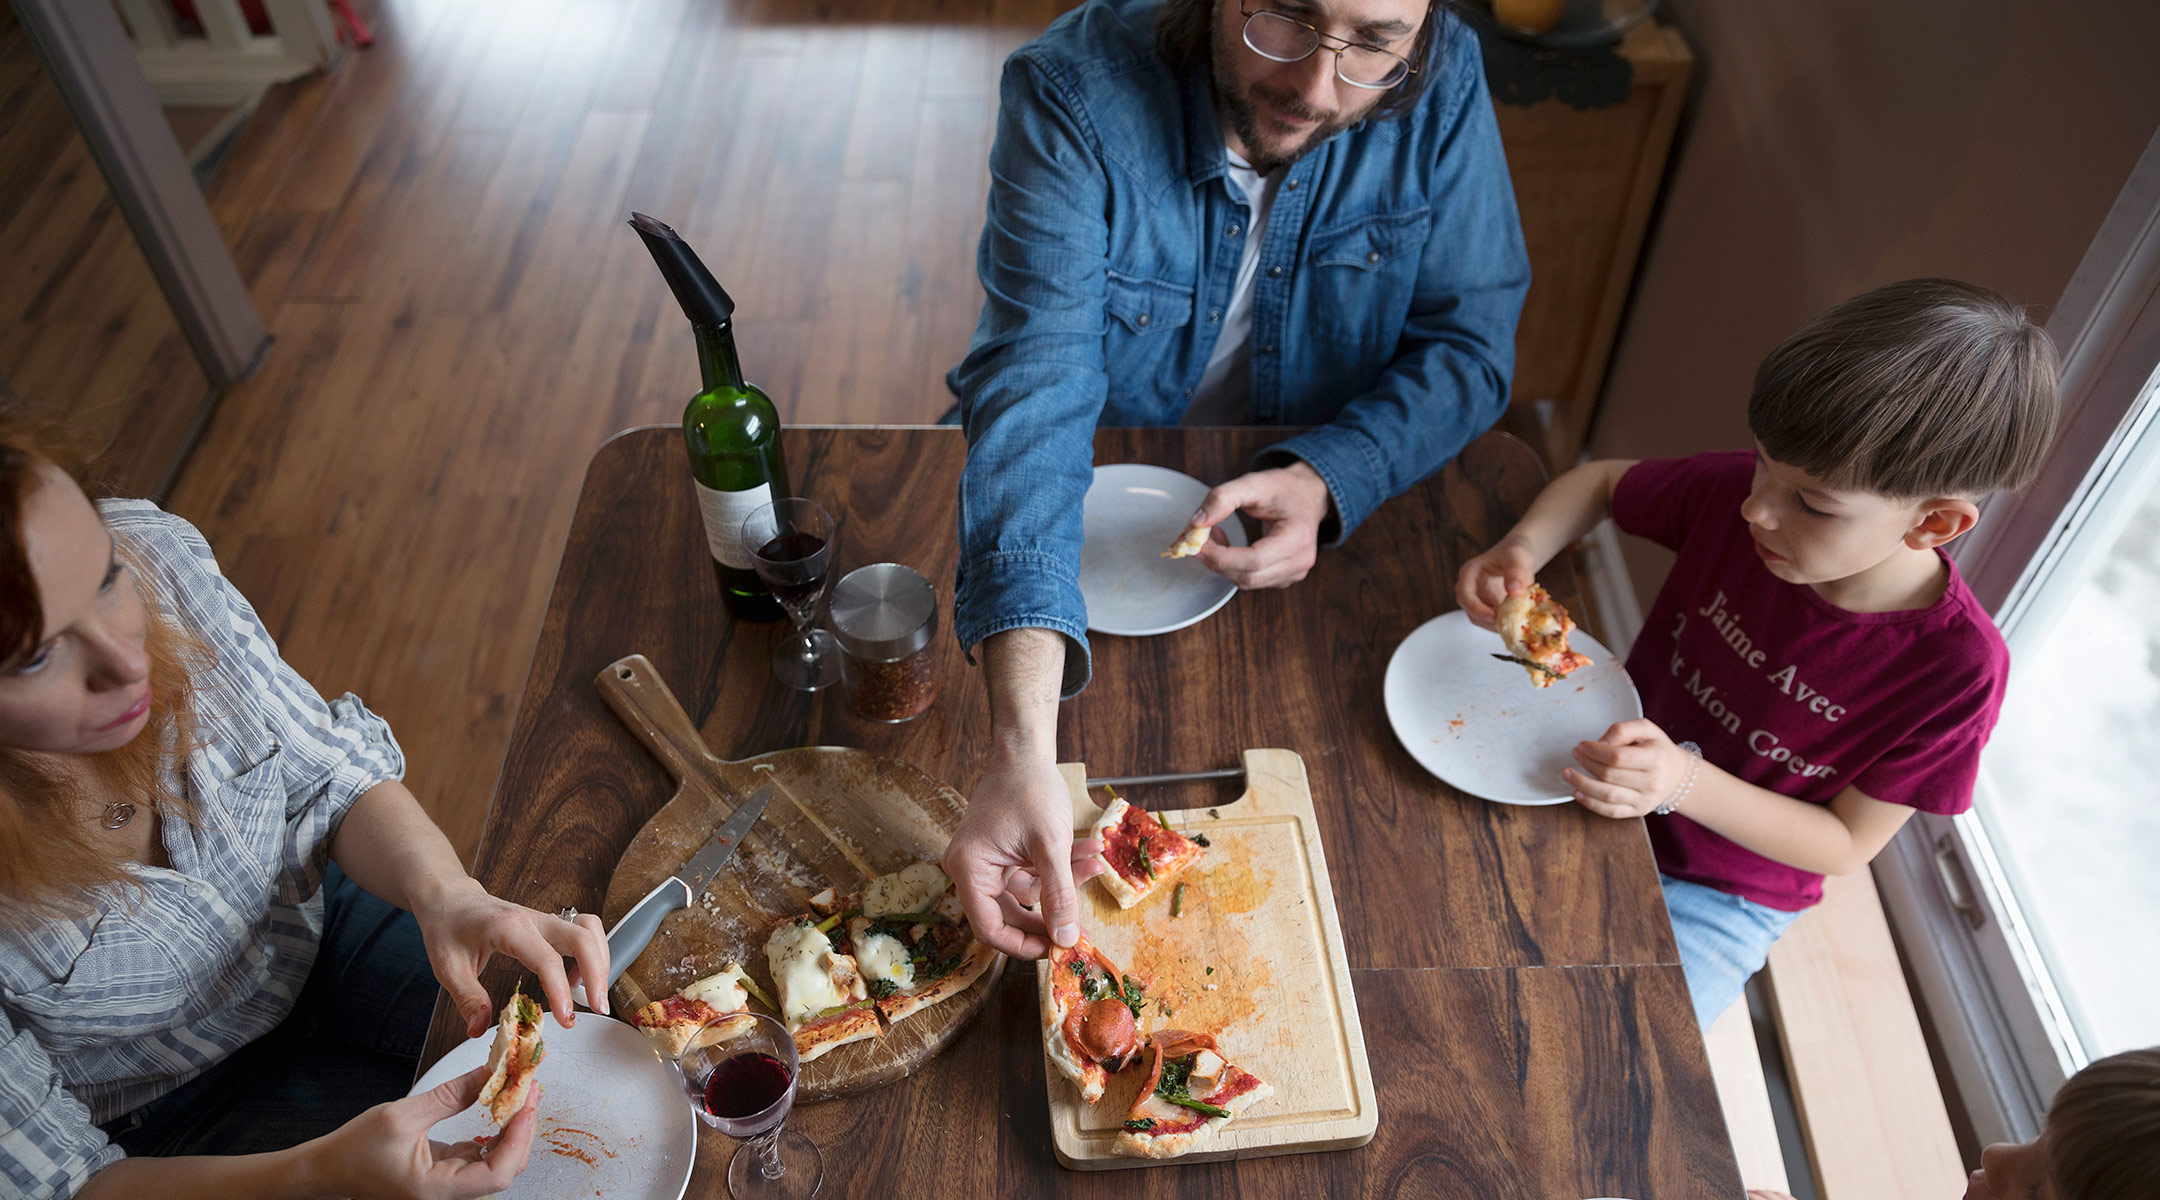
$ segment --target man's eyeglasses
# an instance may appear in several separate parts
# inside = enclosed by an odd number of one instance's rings
[[[1240,12],[1247,17],[1243,30],[1243,40],[1252,51],[1270,60],[1287,63],[1302,61],[1324,45],[1336,54],[1336,73],[1344,82],[1360,88],[1380,90],[1396,87],[1417,70],[1407,59],[1373,45],[1353,42],[1326,34],[1313,25],[1265,8],[1251,12],[1241,0]]]

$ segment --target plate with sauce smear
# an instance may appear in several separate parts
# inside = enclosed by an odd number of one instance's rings
[[[1497,634],[1475,626],[1459,608],[1426,622],[1408,636],[1392,655],[1383,683],[1384,705],[1391,726],[1409,755],[1432,774],[1461,791],[1501,804],[1553,805],[1571,802],[1572,789],[1560,772],[1573,765],[1572,750],[1579,742],[1600,737],[1610,725],[1643,716],[1639,697],[1620,659],[1579,627],[1570,636],[1570,645],[1593,661],[1546,688],[1536,688],[1521,665],[1494,657],[1505,649]]]
[[[538,1104],[538,1129],[526,1170],[500,1195],[512,1200],[564,1197],[597,1197],[601,1200],[679,1200],[686,1192],[696,1148],[697,1123],[674,1067],[663,1061],[648,1039],[626,1023],[583,1011],[572,1028],[561,1027],[551,1012],[544,1019],[545,1054],[534,1075],[545,1091]],[[489,1033],[456,1046],[422,1076],[412,1090],[416,1095],[485,1064],[495,1034]],[[435,1125],[430,1137],[448,1143],[500,1135],[477,1104]]]

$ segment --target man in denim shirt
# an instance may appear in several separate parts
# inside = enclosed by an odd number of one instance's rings
[[[1054,766],[1056,702],[1085,686],[1090,670],[1079,581],[1082,500],[1091,481],[1095,425],[1270,424],[1313,427],[1260,453],[1249,472],[1212,490],[1195,520],[1211,526],[1242,510],[1265,525],[1252,548],[1210,543],[1201,562],[1245,588],[1291,585],[1380,504],[1441,467],[1504,411],[1528,263],[1474,35],[1427,0],[1089,0],[1006,63],[978,270],[988,297],[967,357],[951,374],[970,448],[961,488],[956,634],[983,655],[994,729],[993,753],[945,862],[979,936],[1007,953],[1034,958],[1078,936],[1075,885],[1101,869],[1093,842],[1073,842],[1066,789]]]

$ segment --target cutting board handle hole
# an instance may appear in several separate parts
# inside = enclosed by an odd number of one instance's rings
[[[620,667],[617,673],[619,678],[625,680],[630,680],[634,678],[634,673],[629,667]]]

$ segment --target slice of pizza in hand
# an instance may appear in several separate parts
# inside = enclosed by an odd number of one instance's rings
[[[865,978],[867,990],[887,1022],[895,1022],[967,990],[996,961],[998,953],[975,938],[950,881],[934,863],[920,862],[871,881],[845,921],[849,946]]]
[[[538,1005],[519,990],[503,1008],[488,1059],[489,1075],[477,1099],[497,1126],[507,1125],[525,1105],[533,1082],[534,1070],[546,1053],[540,1037],[541,1010]]]
[[[1213,1036],[1166,1029],[1152,1036],[1147,1051],[1151,1063],[1147,1085],[1141,1090],[1113,1147],[1115,1154],[1157,1159],[1184,1155],[1249,1107],[1272,1095],[1272,1087],[1224,1058]]]
[[[776,984],[782,1019],[794,1036],[800,1061],[807,1063],[840,1045],[881,1035],[881,1024],[856,960],[834,946],[827,933],[841,922],[837,913],[822,920],[806,915],[782,922],[767,939],[766,952]]]
[[[1162,552],[1158,557],[1177,559],[1197,556],[1207,542],[1212,531],[1213,526],[1195,523],[1187,526],[1170,548]]]
[[[1568,647],[1568,635],[1577,627],[1563,606],[1552,599],[1542,586],[1534,583],[1527,590],[1509,594],[1496,610],[1495,627],[1510,653],[1494,657],[1512,660],[1527,669],[1535,687],[1545,688],[1583,666],[1590,665],[1592,660]]]
[[[1121,908],[1130,909],[1146,900],[1201,857],[1201,845],[1170,829],[1154,814],[1114,797],[1089,832],[1103,843],[1102,857],[1108,869],[1099,876],[1105,889],[1115,898]]]
[[[1146,999],[1139,981],[1123,973],[1082,934],[1073,947],[1053,947],[1048,957],[1050,986],[1042,1001],[1045,1046],[1050,1062],[1077,1086],[1084,1102],[1093,1103],[1101,1100],[1109,1075],[1138,1060],[1144,1044],[1137,1023]]]
[[[651,1038],[668,1058],[677,1058],[688,1050],[708,1047],[738,1037],[754,1025],[747,1003],[756,986],[739,963],[728,963],[721,971],[687,985],[677,995],[649,1003],[631,1014],[630,1023]]]

